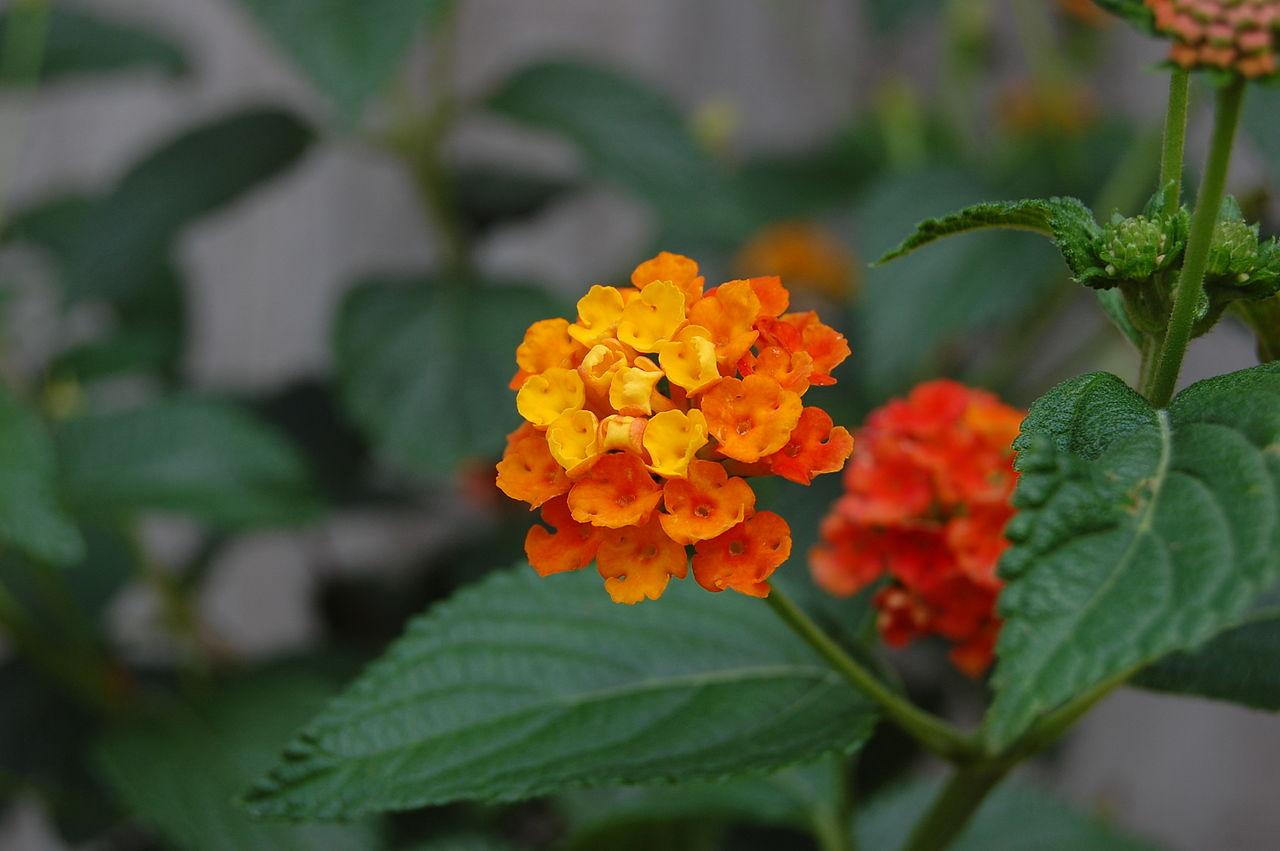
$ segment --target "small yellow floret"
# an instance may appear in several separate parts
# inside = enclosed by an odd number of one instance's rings
[[[540,374],[529,377],[518,392],[516,402],[518,411],[524,419],[536,426],[547,427],[564,412],[582,408],[585,402],[585,388],[581,378],[576,370],[564,368],[552,368]]]
[[[568,332],[575,340],[589,347],[613,334],[623,313],[624,300],[622,295],[616,287],[595,285],[577,302],[578,322],[569,326]]]
[[[621,414],[637,416],[647,416],[653,412],[652,402],[656,386],[663,376],[656,364],[644,357],[638,357],[633,366],[620,368],[614,375],[610,386],[609,403],[614,410]]]
[[[643,444],[651,459],[649,470],[665,478],[683,478],[687,476],[690,463],[698,452],[708,441],[708,430],[705,418],[700,410],[692,409],[686,414],[677,410],[660,413],[652,417],[645,428]]]
[[[660,344],[659,350],[659,362],[671,383],[692,394],[701,391],[721,377],[717,364],[716,344],[710,337],[710,332],[700,326],[688,325],[679,331],[674,340]]]
[[[647,421],[644,417],[617,415],[609,415],[602,420],[599,427],[600,450],[604,452],[613,451],[627,451],[640,455],[643,451],[642,436],[645,430]]]
[[[599,423],[595,414],[586,410],[574,410],[562,414],[551,423],[546,432],[548,445],[552,455],[566,471],[572,471],[601,453],[599,438]]]
[[[660,343],[672,339],[685,320],[685,296],[677,286],[669,281],[656,281],[645,286],[639,297],[627,302],[617,326],[617,337],[624,343],[642,352],[656,352]]]

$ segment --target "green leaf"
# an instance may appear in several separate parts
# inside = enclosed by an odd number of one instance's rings
[[[1082,202],[1074,198],[1052,198],[1047,200],[1026,200],[1014,202],[991,202],[976,204],[944,217],[927,219],[919,223],[911,236],[876,262],[883,263],[899,258],[929,243],[951,235],[986,229],[1007,229],[1031,231],[1049,237],[1058,248],[1073,275],[1078,278],[1086,275],[1096,264],[1091,248],[1092,240],[1101,232],[1092,213]]]
[[[1156,411],[1114,375],[1095,373],[1064,382],[1032,406],[1016,444],[1021,477],[1013,502],[1020,509],[1005,533],[1014,544],[1001,560],[1000,573],[1008,581],[998,604],[1005,622],[997,645],[996,694],[986,722],[990,745],[1000,748],[1015,739],[1037,716],[1094,687],[1121,680],[1170,652],[1192,650],[1241,621],[1260,595],[1280,582],[1280,364],[1270,364],[1197,383],[1177,396],[1168,411]]]
[[[83,512],[109,516],[136,511],[180,512],[216,526],[236,527],[298,522],[309,518],[318,506],[304,465],[293,447],[276,432],[234,405],[209,399],[177,397],[118,412],[87,415],[64,423],[57,433],[66,491]]]
[[[1280,606],[1273,605],[1250,614],[1243,623],[1221,634],[1196,651],[1171,654],[1138,674],[1132,684],[1157,691],[1198,696],[1237,703],[1260,710],[1280,711]]]
[[[497,226],[533,216],[574,189],[574,183],[569,180],[501,166],[459,167],[450,176],[452,200],[458,217],[473,234],[481,234]]]
[[[870,0],[867,4],[873,24],[880,32],[891,33],[899,30],[926,9],[935,9],[934,4],[926,0]]]
[[[418,31],[428,23],[437,21],[449,14],[454,0],[240,0],[258,22],[337,109],[344,122],[355,123],[370,97],[376,95],[401,65]]]
[[[293,826],[254,822],[234,801],[234,796],[250,779],[270,764],[273,752],[296,725],[321,706],[331,689],[321,678],[295,672],[261,675],[230,686],[196,703],[171,705],[166,711],[116,726],[99,741],[95,755],[103,776],[121,803],[138,819],[178,848],[194,851],[277,851],[323,849],[371,849],[379,846],[376,832],[367,824],[339,826]]]
[[[1154,846],[1119,833],[1099,819],[1079,813],[1033,786],[1009,780],[983,803],[971,822],[949,848],[953,851],[1138,851],[1150,851]],[[911,828],[926,810],[939,789],[939,783],[926,781],[904,785],[873,798],[857,819],[858,848],[885,849],[901,847]]]
[[[742,777],[713,783],[685,783],[669,787],[632,787],[574,792],[560,797],[558,806],[569,825],[569,849],[589,849],[606,847],[606,837],[631,832],[642,826],[691,822],[716,823],[742,823],[793,828],[802,831],[812,830],[820,820],[831,819],[840,802],[836,783],[837,761],[829,758],[807,765],[790,767],[770,775]]]
[[[448,476],[463,459],[495,457],[501,452],[505,436],[518,424],[513,393],[507,386],[516,369],[514,354],[529,324],[564,312],[544,293],[532,287],[489,285],[470,279],[441,277],[435,279],[367,282],[352,291],[339,312],[335,333],[336,356],[342,402],[351,417],[371,438],[384,457],[425,475]]]
[[[1109,289],[1098,289],[1094,291],[1099,305],[1104,314],[1119,331],[1136,347],[1140,347],[1144,344],[1142,335],[1133,324],[1125,310],[1123,295],[1117,287]]]
[[[167,272],[174,241],[184,227],[243,196],[246,192],[296,163],[312,141],[313,133],[290,114],[272,109],[253,109],[218,119],[183,133],[134,164],[112,190],[100,197],[73,196],[55,199],[19,213],[4,233],[7,239],[31,239],[53,253],[62,271],[63,284],[69,298],[118,298],[138,294]]]
[[[1152,11],[1143,0],[1094,0],[1100,7],[1124,19],[1148,33],[1154,32],[1154,17]]]
[[[543,580],[524,567],[489,578],[414,621],[403,637],[297,737],[275,769],[248,794],[248,804],[257,815],[321,820],[467,799],[514,800],[589,786],[708,780],[739,773],[775,770],[825,753],[852,750],[868,738],[875,712],[757,600],[738,596],[709,594],[688,581],[675,583],[659,602],[633,607],[614,605],[588,571]]]
[[[48,24],[45,32],[40,74],[41,82],[58,81],[76,76],[140,70],[155,70],[168,76],[178,76],[188,72],[188,64],[181,50],[166,39],[153,33],[66,8],[53,8],[48,11]],[[0,45],[6,42],[14,13],[11,9],[0,20]],[[0,77],[0,84],[24,82]]]
[[[508,119],[565,137],[581,151],[593,175],[616,184],[652,205],[674,231],[689,239],[705,239],[732,244],[746,237],[757,223],[745,207],[735,185],[697,144],[680,113],[664,95],[633,79],[603,68],[568,62],[551,62],[528,67],[507,80],[488,100],[489,108]]]
[[[63,509],[56,491],[57,473],[54,448],[39,417],[29,410],[0,383],[0,545],[10,545],[36,559],[66,566],[84,555],[84,542],[73,521]]]
[[[1280,183],[1280,89],[1272,87],[1253,86],[1246,99],[1242,121],[1243,129],[1264,159],[1269,169],[1273,187]]]

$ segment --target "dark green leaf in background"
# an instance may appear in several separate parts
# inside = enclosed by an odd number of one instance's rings
[[[63,423],[57,435],[67,495],[85,512],[111,516],[134,511],[178,512],[218,526],[242,527],[295,522],[309,518],[319,506],[300,455],[279,434],[234,405],[213,400],[179,397],[117,412],[92,414]]]
[[[1246,99],[1242,123],[1249,140],[1254,144],[1263,158],[1269,170],[1273,187],[1280,184],[1280,88],[1261,86],[1252,86]]]
[[[1243,623],[1221,634],[1196,651],[1172,654],[1141,672],[1134,680],[1135,685],[1158,691],[1224,700],[1261,710],[1280,711],[1280,606],[1269,606],[1250,614]]]
[[[1053,287],[1062,284],[1062,267],[1051,247],[1020,234],[983,233],[961,240],[947,242],[866,273],[862,307],[855,339],[859,353],[854,363],[862,371],[872,398],[882,398],[943,367],[934,361],[942,345],[970,335],[992,333],[1023,314]],[[887,176],[870,188],[856,207],[859,254],[869,257],[900,238],[929,211],[948,206],[961,206],[983,196],[988,190],[966,175],[953,169],[933,169]]]
[[[68,297],[74,299],[110,299],[135,295],[167,272],[175,238],[184,227],[230,203],[296,163],[313,140],[313,132],[292,115],[272,108],[248,110],[213,120],[172,139],[135,163],[109,193],[97,198],[74,196],[55,199],[19,213],[5,231],[5,238],[35,241],[50,251],[58,262]]]
[[[457,216],[472,234],[481,234],[495,227],[535,215],[573,190],[576,184],[568,179],[502,166],[464,166],[454,170],[450,176],[450,192]]]
[[[1094,0],[1099,6],[1128,21],[1144,31],[1153,32],[1154,18],[1151,9],[1143,0]]]
[[[1020,480],[1014,499],[1019,511],[1006,531],[1014,546],[1003,556],[999,570],[1008,583],[998,605],[1005,622],[997,645],[996,694],[985,727],[991,746],[1006,746],[1039,715],[1092,688],[1125,676],[1169,653],[1194,649],[1240,622],[1259,597],[1280,582],[1280,364],[1270,364],[1200,382],[1179,394],[1168,411],[1157,412],[1113,374],[1095,373],[1064,382],[1033,405],[1017,443]]]
[[[1082,814],[1034,787],[1014,780],[997,789],[978,811],[972,821],[950,847],[951,851],[1151,851],[1155,846],[1119,833],[1100,819]],[[939,789],[939,783],[926,781],[906,785],[873,798],[857,816],[858,848],[889,849],[901,847],[911,828],[926,810]]]
[[[52,81],[75,77],[138,70],[156,70],[168,76],[179,76],[188,70],[188,64],[181,50],[167,39],[146,30],[113,20],[109,21],[74,9],[52,8],[48,13],[48,21],[44,39],[40,76],[41,81]],[[9,10],[0,19],[0,44],[4,44],[14,12]],[[0,77],[0,85],[16,81]]]
[[[337,109],[344,122],[355,123],[367,101],[381,89],[400,66],[417,34],[425,25],[448,14],[454,0],[240,0],[262,26]]]
[[[57,491],[57,472],[54,448],[39,417],[0,384],[0,548],[12,546],[36,559],[60,565],[71,563],[84,556],[84,542],[72,519],[63,511]]]
[[[774,770],[827,753],[852,751],[868,737],[875,712],[757,600],[728,594],[711,595],[687,581],[674,583],[661,600],[633,607],[612,604],[593,571],[542,579],[525,566],[475,585],[414,621],[398,642],[295,738],[274,770],[247,797],[252,810],[261,815],[326,819],[466,799],[513,800],[588,786],[707,780],[745,772]]]
[[[745,238],[758,223],[746,208],[738,188],[696,142],[677,108],[662,94],[640,82],[608,69],[571,62],[549,62],[525,68],[506,81],[488,101],[489,108],[505,117],[528,126],[562,136],[579,149],[594,175],[613,183],[652,205],[671,230],[687,239],[701,239],[733,244]]]
[[[929,0],[870,0],[865,5],[876,28],[884,32],[895,32],[904,26],[914,17],[927,9],[936,10],[936,5]]]
[[[339,826],[318,825],[298,827],[256,822],[234,802],[235,795],[256,775],[265,769],[289,732],[319,708],[332,689],[322,678],[297,672],[261,672],[190,705],[176,703],[150,717],[123,723],[108,731],[95,750],[102,775],[124,808],[174,846],[185,851],[292,851],[376,849],[380,844],[376,831],[366,824]]]
[[[566,312],[540,290],[522,286],[489,286],[474,280],[443,277],[437,279],[369,282],[354,289],[339,312],[335,334],[336,359],[342,399],[349,416],[370,436],[383,457],[426,475],[448,476],[463,459],[483,460],[500,455],[506,434],[519,424],[508,383],[516,370],[515,351],[530,323]]]

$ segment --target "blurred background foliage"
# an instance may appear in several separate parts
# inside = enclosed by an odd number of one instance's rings
[[[589,793],[502,807],[458,805],[348,826],[297,828],[249,821],[232,800],[301,722],[419,611],[518,555],[527,518],[492,487],[492,466],[516,417],[508,388],[515,345],[531,320],[571,312],[573,293],[590,283],[492,273],[479,258],[487,243],[602,186],[644,208],[652,225],[640,253],[617,257],[612,281],[660,248],[696,256],[711,279],[778,272],[802,304],[817,307],[850,337],[855,352],[826,401],[839,422],[855,424],[864,412],[926,376],[953,375],[1025,405],[1054,381],[1090,366],[1133,372],[1132,352],[1069,280],[1052,247],[1015,234],[989,234],[949,242],[883,269],[868,265],[921,218],[985,199],[1077,194],[1101,216],[1138,211],[1153,187],[1159,127],[1131,118],[1112,96],[1112,72],[1102,61],[1123,37],[1089,1],[875,0],[854,4],[871,40],[888,52],[926,47],[937,85],[926,86],[887,67],[868,75],[869,97],[806,147],[772,151],[742,145],[740,127],[753,119],[726,99],[691,109],[625,66],[553,54],[518,68],[483,91],[459,91],[452,70],[462,0],[233,0],[325,106],[307,118],[280,102],[247,103],[173,132],[102,185],[10,200],[7,187],[22,165],[23,121],[32,104],[60,86],[140,74],[172,86],[201,73],[180,36],[79,5],[11,0],[0,18],[5,198],[0,222],[0,712],[0,801],[36,801],[63,842],[103,848],[809,848],[808,831],[831,829],[832,784],[850,782],[872,803],[859,822],[867,848],[901,834],[928,789],[899,783],[919,755],[891,729],[881,729],[856,767],[821,764],[722,786]],[[425,210],[437,258],[417,271],[371,268],[349,284],[329,323],[330,371],[264,391],[213,390],[192,379],[187,357],[201,321],[178,246],[187,230],[281,180],[327,145],[358,146],[395,161]],[[344,518],[382,513],[448,529],[391,576],[328,572],[312,599],[324,639],[286,660],[242,653],[209,623],[199,601],[214,568],[248,531],[307,529],[313,560],[323,565]],[[964,847],[1140,847],[1028,788],[1015,788],[990,803]],[[1259,91],[1246,118],[1256,164],[1240,200],[1274,232],[1267,168],[1280,169],[1280,95]],[[459,124],[480,118],[534,144],[558,141],[576,166],[541,169],[458,145]],[[947,674],[936,647],[909,655],[907,684],[925,704],[973,709],[982,688]],[[840,482],[831,476],[808,489],[774,483],[760,497],[784,508],[804,554]],[[866,606],[818,598],[796,558],[785,581],[865,653]],[[151,600],[147,650],[122,637],[120,600],[128,592]],[[55,304],[52,332],[31,355],[21,328],[32,291]],[[1045,838],[1009,832],[1029,810],[1045,812]],[[154,526],[178,521],[182,547],[157,546]]]

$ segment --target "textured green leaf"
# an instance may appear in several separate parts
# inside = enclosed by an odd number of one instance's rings
[[[1019,511],[1006,531],[1014,545],[1001,560],[1000,573],[1008,582],[998,604],[1005,623],[997,646],[996,695],[986,723],[991,745],[1005,746],[1042,713],[1095,686],[1121,679],[1168,653],[1195,648],[1241,621],[1259,596],[1280,581],[1280,365],[1271,364],[1200,382],[1180,393],[1168,410],[1157,412],[1113,375],[1097,373],[1064,382],[1032,406],[1017,443],[1021,477],[1014,499]]]
[[[526,567],[487,579],[413,622],[404,636],[298,736],[275,769],[248,794],[249,806],[260,815],[299,818],[332,818],[467,799],[512,800],[588,786],[707,780],[741,772],[775,770],[828,752],[853,750],[870,734],[875,712],[758,601],[738,596],[709,594],[688,581],[674,583],[661,601],[636,607],[614,605],[600,587],[599,578],[586,572],[541,579]]]
[[[696,143],[680,113],[664,95],[635,80],[603,68],[568,62],[552,62],[528,67],[507,80],[488,101],[489,108],[511,120],[565,137],[581,151],[591,171],[653,205],[672,231],[688,237],[732,243],[744,238],[756,225],[733,183]]]
[[[147,31],[68,8],[53,8],[48,12],[40,74],[41,81],[59,80],[77,76],[147,69],[156,70],[168,76],[179,76],[188,70],[188,64],[181,50],[165,38]],[[14,13],[11,9],[0,20],[0,44],[5,43]],[[0,76],[0,83],[11,83],[16,81]]]
[[[241,0],[262,26],[337,109],[345,121],[357,120],[368,99],[378,93],[400,66],[412,44],[415,34],[424,26],[447,15],[454,0]]]
[[[516,286],[487,286],[471,279],[443,279],[367,282],[351,292],[339,314],[335,335],[337,366],[343,403],[353,421],[369,434],[384,457],[427,475],[448,475],[465,459],[499,455],[506,435],[519,423],[508,383],[516,370],[514,352],[531,322],[560,314],[564,311],[538,289]]]
[[[54,199],[17,214],[17,220],[6,229],[6,238],[37,241],[54,255],[61,269],[64,288],[70,298],[117,298],[137,294],[167,273],[174,241],[182,228],[243,196],[246,192],[297,162],[314,137],[311,131],[290,114],[272,109],[254,109],[224,117],[183,133],[134,164],[112,190],[100,197],[74,196]]]
[[[85,543],[72,520],[62,508],[56,491],[57,479],[56,460],[53,446],[38,416],[27,409],[0,382],[0,545],[10,545],[34,558],[63,566],[82,558]]]
[[[1096,265],[1089,245],[1100,231],[1091,211],[1077,198],[1052,198],[1047,200],[1028,200],[1013,202],[990,202],[973,205],[948,216],[923,220],[917,225],[914,233],[897,247],[881,257],[878,263],[883,263],[902,257],[925,245],[948,236],[984,229],[1002,229],[1025,230],[1041,234],[1053,240],[1074,276],[1080,277]]]
[[[157,715],[118,725],[104,736],[95,751],[102,774],[118,799],[134,816],[178,848],[195,851],[309,851],[313,849],[373,849],[380,845],[375,831],[367,825],[331,826],[326,825],[294,826],[254,822],[233,800],[244,784],[270,764],[274,750],[286,739],[291,729],[322,705],[331,688],[320,678],[293,672],[259,677],[235,684],[194,705],[178,704]]]
[[[145,510],[179,512],[216,525],[234,527],[296,522],[310,516],[318,506],[304,465],[293,447],[272,429],[232,404],[213,400],[179,397],[117,412],[90,415],[66,422],[57,433],[66,492],[82,511],[108,515]]]
[[[1094,0],[1099,6],[1137,26],[1144,31],[1153,33],[1154,20],[1153,13],[1143,0]]]
[[[1261,710],[1280,711],[1280,606],[1271,606],[1251,614],[1243,623],[1221,634],[1196,651],[1174,653],[1139,673],[1132,684],[1157,691],[1192,695],[1233,702]]]
[[[1101,820],[1078,812],[1030,785],[1008,781],[985,801],[968,826],[949,848],[953,851],[1150,851],[1154,846],[1118,832]],[[872,799],[857,818],[858,848],[887,849],[901,847],[913,826],[927,809],[939,789],[937,782],[917,782],[891,790]]]

